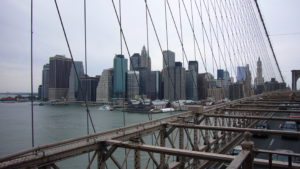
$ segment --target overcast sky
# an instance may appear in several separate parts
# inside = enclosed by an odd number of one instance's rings
[[[0,0],[0,55],[1,59],[0,66],[0,92],[26,92],[30,91],[30,0]],[[290,85],[291,81],[291,69],[300,69],[300,34],[300,0],[258,0],[265,22],[270,34],[275,51],[286,82]],[[114,55],[120,53],[119,30],[116,18],[112,7],[111,0],[87,0],[87,43],[88,65],[88,74],[92,76],[100,75],[103,69],[112,67]],[[59,54],[63,54],[70,58],[59,21],[54,2],[53,0],[35,0],[34,5],[34,89],[37,92],[37,88],[41,81],[42,66],[49,61],[49,57]],[[129,48],[131,54],[141,51],[143,45],[146,45],[145,9],[143,0],[131,0],[127,1],[122,1],[122,19],[125,35],[128,42]],[[83,4],[83,0],[58,0],[59,5],[75,60],[84,61]],[[149,4],[153,17],[156,22],[158,33],[162,40],[163,49],[166,49],[166,43],[164,39],[163,8],[163,0],[150,0]],[[161,70],[162,64],[162,57],[153,32],[152,28],[150,28],[150,56],[152,60],[152,69],[157,70]],[[180,54],[181,50],[174,29],[170,29],[169,48],[176,52],[176,60],[182,60]],[[193,51],[193,44],[190,40],[191,36],[190,29],[189,31],[186,20],[183,27],[184,31],[186,51]],[[299,34],[283,36],[279,34],[288,34],[290,33],[297,33]],[[204,71],[203,66],[199,63],[200,71]],[[176,0],[169,0],[173,4]],[[213,69],[210,65],[209,72]]]

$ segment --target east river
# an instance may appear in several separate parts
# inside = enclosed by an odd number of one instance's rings
[[[34,106],[34,134],[35,146],[47,144],[56,142],[71,138],[83,136],[87,134],[87,124],[85,107],[80,105],[46,105],[42,106]],[[29,101],[24,103],[0,103],[0,155],[1,157],[12,153],[31,148],[31,109]],[[96,132],[99,132],[115,128],[122,127],[124,124],[123,115],[123,111],[102,111],[98,110],[99,106],[91,106],[90,109],[91,115],[95,126]],[[87,164],[87,155],[84,155],[77,157],[58,163],[59,166],[63,168],[86,168]],[[148,121],[149,117],[147,113],[135,113],[125,112],[125,121],[126,125]],[[164,113],[160,114],[152,114],[153,119],[170,115],[175,113]],[[92,132],[91,128],[90,132]]]

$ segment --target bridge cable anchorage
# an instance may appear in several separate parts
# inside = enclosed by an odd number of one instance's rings
[[[57,11],[59,18],[60,22],[64,35],[65,39],[68,49],[69,53],[71,58],[72,64],[74,67],[75,73],[78,80],[78,82],[81,93],[85,93],[83,91],[83,89],[81,85],[79,75],[77,70],[75,64],[73,56],[71,49],[66,32],[64,26],[62,18],[60,12],[57,2],[57,0],[54,0]],[[86,98],[86,96],[84,100],[85,104],[86,110],[87,113],[92,126],[94,133],[96,133],[95,127],[91,116],[90,113]]]
[[[31,67],[30,65],[31,73],[31,80],[30,84],[31,88],[31,137],[32,147],[34,147],[34,118],[33,101],[33,0],[31,0],[31,12],[30,10],[31,15],[30,19],[31,21],[31,25],[30,38],[31,36],[30,45],[30,57]]]
[[[285,81],[283,77],[282,72],[278,63],[275,52],[273,48],[273,46],[270,39],[265,23],[261,12],[257,0],[254,0],[256,7],[257,10],[259,14],[260,19],[264,29],[267,39],[269,43],[270,48],[272,52],[272,54],[274,58],[276,65],[280,75],[282,82],[285,83]]]

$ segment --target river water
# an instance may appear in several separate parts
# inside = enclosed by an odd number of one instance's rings
[[[35,146],[42,145],[77,137],[83,136],[87,134],[87,127],[85,107],[80,105],[45,105],[43,106],[34,106],[34,128]],[[24,103],[0,103],[0,156],[2,156],[26,149],[31,148],[31,109],[29,101]],[[124,123],[123,116],[123,112],[119,111],[102,111],[98,110],[98,106],[92,106],[94,107],[89,107],[96,131],[99,132],[115,128],[122,127]],[[87,155],[77,157],[57,164],[63,168],[86,168],[87,164]],[[126,125],[148,121],[148,114],[144,113],[135,113],[125,112],[125,121]],[[153,119],[170,115],[175,113],[164,113],[160,114],[152,114]],[[92,132],[91,128],[90,132]]]

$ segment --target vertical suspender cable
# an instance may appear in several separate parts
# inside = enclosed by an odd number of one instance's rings
[[[85,54],[85,70],[86,78],[88,74],[87,69],[87,43],[86,28],[86,0],[84,0],[84,48],[85,52],[84,50]],[[89,136],[89,124],[88,113],[86,118],[87,122],[87,133]],[[85,97],[87,97],[87,81],[86,79],[86,84]]]
[[[87,38],[86,23],[86,0],[84,0],[84,45],[85,61],[85,67],[86,79],[88,77],[87,66]],[[89,118],[88,114],[86,114],[87,130],[87,135],[89,135]],[[88,86],[87,88],[88,83],[87,79],[85,80],[86,82],[85,96],[85,100],[87,100],[87,92]],[[88,153],[88,161],[90,164],[90,153]],[[87,141],[89,141],[88,139]]]
[[[31,38],[31,53],[30,51],[31,59],[31,131],[32,147],[34,147],[34,119],[33,115],[34,117],[33,104],[33,0],[31,0],[31,33],[30,34]]]
[[[120,29],[120,53],[122,56],[123,52],[123,44],[122,37],[121,26]],[[122,14],[121,16],[122,11],[120,10],[122,10],[121,5],[121,0],[119,0],[119,13],[120,23],[122,26]]]

